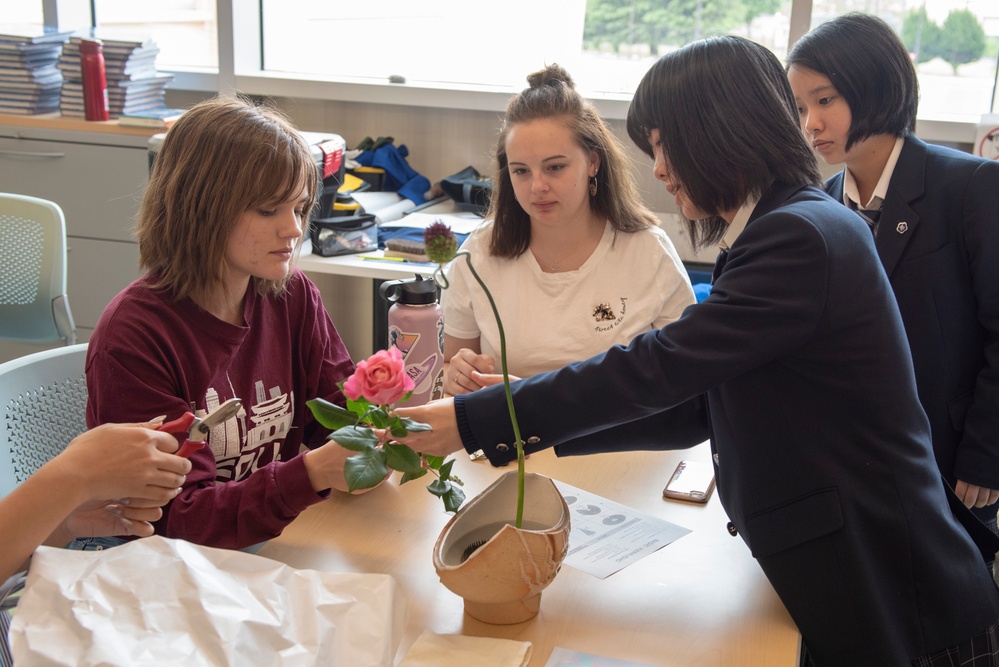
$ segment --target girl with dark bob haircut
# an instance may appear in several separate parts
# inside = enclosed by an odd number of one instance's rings
[[[800,39],[788,54],[787,67],[805,68],[822,74],[835,82],[835,89],[844,99],[850,108],[853,118],[845,148],[848,152],[856,142],[881,134],[903,137],[915,131],[919,92],[918,78],[911,57],[895,31],[880,18],[862,13],[849,13],[821,25]]]
[[[924,142],[914,135],[918,88],[915,69],[904,44],[892,28],[877,16],[853,13],[830,20],[803,37],[789,54],[787,75],[796,99],[802,133],[827,164],[843,164],[845,168],[826,182],[825,189],[834,199],[859,212],[870,225],[881,262],[890,280],[907,333],[921,402],[931,424],[935,454],[941,471],[961,500],[997,534],[996,503],[999,498],[999,216],[999,162]]]
[[[724,37],[709,41],[695,42],[686,46],[682,58],[661,59],[652,66],[635,95],[627,116],[628,135],[649,157],[654,155],[649,139],[650,131],[658,129],[663,152],[691,200],[711,218],[699,221],[688,221],[687,227],[695,246],[711,245],[722,238],[728,225],[718,217],[720,212],[737,208],[749,197],[760,195],[775,182],[804,185],[821,181],[812,151],[796,129],[797,110],[782,70],[774,71],[770,54],[750,42]],[[712,102],[720,96],[738,104],[723,105]],[[691,87],[688,77],[696,74],[702,85]],[[753,72],[753,77],[734,74]]]
[[[711,293],[676,321],[587,360],[510,384],[526,454],[554,446],[558,456],[689,447],[710,439],[719,497],[730,520],[728,531],[744,540],[797,625],[814,666],[898,666],[963,664],[996,667],[999,648],[999,593],[987,564],[999,548],[999,542],[946,487],[934,460],[929,423],[919,402],[903,324],[869,230],[862,219],[815,186],[816,164],[797,126],[791,91],[781,63],[765,47],[728,35],[693,43],[664,55],[639,84],[628,123],[632,138],[653,157],[653,171],[695,226],[721,220],[723,237]],[[503,465],[517,456],[504,388],[496,386],[398,412],[432,427],[406,441],[426,455],[481,450],[493,465]]]

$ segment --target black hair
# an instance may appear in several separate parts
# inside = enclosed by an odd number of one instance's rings
[[[712,217],[701,221],[686,221],[693,245],[700,246],[718,241],[728,228],[718,213],[736,209],[752,196],[761,196],[775,181],[791,185],[817,184],[820,178],[814,154],[801,133],[794,97],[781,64],[769,50],[746,39],[733,36],[720,36],[694,42],[661,57],[643,77],[628,112],[627,129],[632,141],[650,157],[654,155],[649,139],[650,130],[658,129],[662,148],[670,167],[693,204]]]
[[[918,80],[911,57],[898,35],[886,22],[875,16],[854,11],[823,23],[801,38],[792,49],[787,60],[787,65],[811,70],[826,77],[849,105],[852,120],[846,146],[847,151],[857,142],[882,133],[904,138],[914,131],[919,97]]]

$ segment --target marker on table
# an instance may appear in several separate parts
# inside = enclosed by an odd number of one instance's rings
[[[410,261],[405,258],[401,257],[388,257],[384,256],[364,255],[359,255],[358,257],[363,260],[370,261],[380,261],[401,262],[406,263]]]

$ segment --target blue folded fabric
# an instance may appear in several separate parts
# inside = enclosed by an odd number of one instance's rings
[[[709,296],[711,289],[711,283],[694,283],[692,286],[696,301],[699,303],[703,302]]]
[[[431,184],[429,180],[414,170],[405,159],[408,155],[408,150],[405,145],[397,147],[393,144],[386,144],[374,150],[365,151],[356,157],[356,161],[363,166],[382,168],[385,172],[385,179],[383,185],[383,190],[396,192],[405,199],[408,199],[418,205],[425,201],[425,193],[430,190]]]

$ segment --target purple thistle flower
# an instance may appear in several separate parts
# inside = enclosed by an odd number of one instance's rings
[[[454,258],[458,248],[457,239],[448,225],[438,219],[424,230],[424,237],[425,253],[433,263],[444,264]]]

